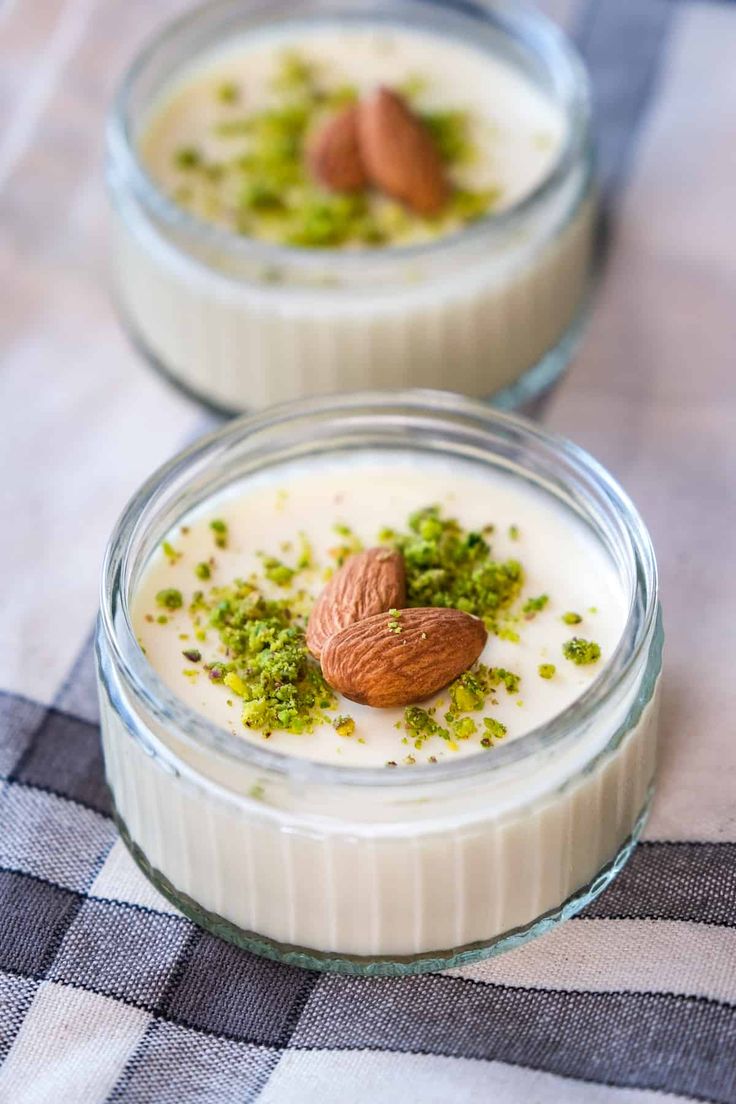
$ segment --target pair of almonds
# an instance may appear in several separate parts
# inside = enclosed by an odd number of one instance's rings
[[[307,627],[307,646],[320,661],[326,682],[350,700],[376,707],[398,707],[421,701],[440,690],[478,660],[488,637],[483,621],[459,610],[433,607],[404,609],[406,591],[404,559],[398,552],[382,548],[374,548],[352,556],[328,583],[314,606]]]
[[[429,216],[440,213],[448,198],[449,189],[442,163],[432,136],[421,120],[398,94],[382,86],[372,97],[361,103],[349,106],[327,121],[310,144],[308,155],[311,171],[318,181],[331,190],[341,192],[359,191],[371,184],[404,203],[420,214]]]

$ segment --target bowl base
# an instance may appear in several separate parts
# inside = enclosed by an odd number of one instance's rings
[[[544,914],[525,926],[508,931],[490,940],[476,942],[463,947],[404,956],[357,956],[326,952],[280,943],[258,934],[246,931],[225,918],[209,911],[178,889],[159,871],[150,864],[144,852],[132,839],[123,820],[115,809],[114,817],[124,843],[142,872],[162,895],[197,925],[217,936],[257,955],[301,968],[350,975],[381,977],[399,977],[463,966],[503,953],[547,932],[579,912],[603,891],[628,861],[646,822],[653,794],[651,788],[631,834],[624,842],[615,857],[599,871],[590,883],[579,890],[558,907]]]
[[[526,369],[512,384],[481,398],[497,409],[517,412],[535,420],[541,420],[548,402],[571,362],[579,346],[589,315],[591,293],[588,289],[572,321],[554,346],[546,351],[537,362]],[[188,398],[202,405],[217,416],[226,419],[253,412],[245,408],[236,408],[209,396],[199,389],[183,380],[152,351],[118,301],[115,305],[120,324],[131,344],[142,360],[168,383]]]

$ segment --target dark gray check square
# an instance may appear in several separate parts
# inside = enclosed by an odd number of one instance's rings
[[[170,979],[192,927],[184,918],[154,912],[108,900],[87,899],[66,934],[48,977],[52,980],[81,986],[148,1008],[153,1008],[160,999]]]
[[[267,1080],[280,1055],[278,1050],[225,1039],[220,1039],[166,1021],[154,1021],[150,1026],[109,1099],[112,1104],[181,1104],[223,1104],[232,1100],[244,1104],[255,1099]]]
[[[0,691],[0,778],[9,775],[25,751],[42,722],[46,712],[46,707],[12,694]]]
[[[6,974],[0,973],[0,1064],[3,1062],[22,1024],[39,986],[40,982],[10,973]]]
[[[21,782],[54,791],[103,813],[109,815],[111,810],[110,800],[106,787],[98,726],[51,708],[37,730],[31,747],[14,776]]]
[[[162,1013],[180,1022],[218,1034],[259,1043],[281,1045],[288,1041],[295,1021],[314,983],[314,976],[305,971],[259,958],[202,932],[189,952],[179,980],[161,1009]]]
[[[50,964],[66,931],[79,909],[81,898],[77,894],[23,874],[0,870],[0,970],[30,976],[43,974]]]
[[[14,783],[8,783],[0,796],[0,866],[27,872],[70,889],[85,890],[95,877],[101,862],[117,836],[112,821],[98,813],[55,795]]]

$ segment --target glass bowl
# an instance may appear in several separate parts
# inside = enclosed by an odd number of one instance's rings
[[[121,833],[137,862],[158,888],[198,924],[254,952],[304,967],[350,973],[397,975],[464,964],[517,945],[578,911],[608,884],[627,859],[647,814],[655,770],[657,698],[662,642],[655,560],[647,532],[629,498],[593,459],[573,444],[485,404],[445,393],[405,392],[336,396],[281,406],[261,415],[238,419],[184,452],[154,474],[127,506],[111,538],[104,566],[97,648],[106,772]],[[183,516],[229,484],[284,463],[363,449],[458,458],[530,483],[584,522],[616,568],[629,602],[624,634],[608,662],[581,696],[548,723],[484,754],[399,771],[341,766],[296,758],[234,736],[187,707],[158,677],[135,640],[130,600],[152,551]]]
[[[502,408],[528,407],[551,386],[569,361],[580,331],[589,280],[592,231],[595,215],[587,76],[572,46],[550,21],[516,2],[457,0],[216,0],[171,23],[143,49],[126,74],[110,115],[107,148],[108,180],[113,212],[113,259],[117,303],[127,330],[148,361],[190,393],[226,414],[256,409],[274,402],[340,390],[418,386],[444,388],[491,399]],[[297,248],[264,243],[200,221],[168,199],[147,174],[138,156],[138,139],[161,93],[180,75],[223,42],[321,22],[354,26],[413,28],[472,45],[510,64],[558,106],[566,123],[566,139],[548,173],[533,191],[509,208],[428,244],[355,250]]]

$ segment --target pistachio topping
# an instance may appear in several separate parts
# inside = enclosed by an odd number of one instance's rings
[[[183,604],[183,597],[181,591],[175,588],[166,588],[159,591],[156,595],[156,600],[157,604],[171,610],[175,610],[181,608]]]
[[[589,641],[579,637],[574,637],[570,640],[565,642],[562,648],[565,658],[578,665],[587,665],[597,662],[601,655],[601,648],[597,643]]]
[[[463,185],[463,167],[474,163],[479,156],[472,137],[474,113],[464,110],[422,110],[420,101],[430,83],[422,74],[412,78],[409,98],[418,123],[425,131],[452,186],[442,211],[422,214],[376,187],[376,182],[347,192],[332,191],[310,171],[310,155],[315,136],[358,99],[358,89],[331,74],[329,64],[320,64],[294,50],[282,54],[258,107],[250,109],[237,80],[224,80],[213,91],[219,111],[206,140],[185,142],[173,151],[173,167],[183,182],[171,190],[174,201],[206,220],[223,224],[238,234],[311,249],[351,246],[373,247],[408,240],[417,234],[434,237],[482,217],[498,203],[502,193],[496,185],[474,190]]]
[[[352,736],[355,731],[355,720],[349,715],[340,714],[331,721],[334,727],[339,736],[347,737]]]
[[[253,583],[237,580],[232,586],[213,589],[208,597],[209,611],[208,623],[216,632],[227,656],[224,662],[218,661],[210,667],[211,677],[218,677],[241,701],[241,720],[246,727],[266,731],[280,729],[295,733],[310,732],[325,719],[323,710],[335,707],[336,699],[307,651],[303,624],[294,615],[288,601],[267,599]]]
[[[527,599],[522,608],[523,613],[532,617],[538,612],[542,611],[548,604],[549,598],[547,594],[543,594],[537,597],[531,597]]]
[[[223,549],[227,547],[228,541],[228,528],[226,523],[221,519],[215,519],[210,522],[209,528],[213,531],[215,543],[217,547]]]
[[[181,609],[191,621],[174,627],[180,653],[191,666],[180,670],[189,683],[208,681],[223,688],[228,705],[240,713],[242,725],[268,738],[277,731],[306,735],[329,725],[341,737],[354,737],[353,745],[365,743],[352,716],[338,712],[340,694],[367,708],[383,706],[404,709],[395,727],[404,750],[390,762],[408,764],[431,741],[434,762],[460,750],[467,741],[489,750],[508,734],[510,705],[522,706],[520,673],[501,666],[479,661],[489,631],[502,641],[521,642],[525,632],[538,632],[526,622],[545,619],[547,624],[579,624],[581,614],[550,610],[554,595],[525,591],[525,572],[521,560],[497,558],[491,543],[508,535],[510,529],[489,524],[468,530],[436,504],[411,512],[404,525],[379,531],[380,546],[364,551],[362,537],[341,520],[332,525],[338,543],[324,550],[337,580],[357,564],[356,554],[397,562],[406,577],[406,591],[388,597],[372,618],[363,614],[347,627],[365,652],[339,653],[347,628],[328,634],[322,652],[307,648],[307,621],[330,587],[315,599],[314,583],[324,578],[325,565],[303,531],[281,533],[277,556],[259,551],[260,566],[247,577],[213,582],[214,557],[192,563],[185,572],[177,565],[182,556],[168,541],[161,542],[172,576],[199,580],[188,593],[170,586],[155,593],[159,614],[145,613],[145,621],[165,624]],[[600,645],[575,636],[561,645],[564,658],[581,667],[601,659]],[[455,647],[447,625],[437,618],[463,618],[473,630],[473,653],[456,663],[463,650]],[[219,548],[227,548],[231,537],[226,521],[217,518],[201,523]],[[422,655],[428,656],[427,671],[448,670],[447,678],[423,695],[417,689],[424,672]],[[405,663],[411,672],[406,693],[391,699],[387,682],[398,679]],[[539,678],[550,681],[558,673],[554,663],[544,661],[536,667]],[[223,556],[217,574],[224,574],[228,556]],[[371,619],[378,623],[373,637],[369,632]],[[502,722],[494,707],[507,711]],[[344,496],[335,496],[335,510]],[[333,658],[326,662],[325,647]]]
[[[443,517],[439,506],[428,506],[410,515],[406,533],[382,530],[378,538],[394,545],[405,557],[408,606],[439,606],[458,609],[482,618],[490,631],[500,634],[503,627],[503,615],[517,598],[523,584],[524,575],[520,561],[513,559],[499,561],[493,557],[490,545],[481,532],[464,530],[455,519]]]

